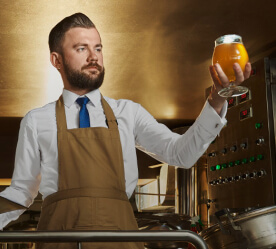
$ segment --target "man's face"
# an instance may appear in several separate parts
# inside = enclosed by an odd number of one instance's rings
[[[100,87],[103,81],[104,77],[103,57],[102,52],[102,46],[100,37],[98,31],[94,28],[82,28],[78,27],[71,29],[65,33],[64,41],[62,45],[62,55],[63,71],[68,84],[75,89],[79,90],[79,89],[91,91]]]

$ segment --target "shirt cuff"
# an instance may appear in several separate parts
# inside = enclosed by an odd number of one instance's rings
[[[200,126],[204,127],[204,128],[215,136],[219,134],[220,130],[226,125],[227,121],[225,117],[227,112],[227,107],[228,105],[226,100],[224,105],[219,116],[218,114],[209,103],[208,100],[207,100],[199,116],[196,121]]]

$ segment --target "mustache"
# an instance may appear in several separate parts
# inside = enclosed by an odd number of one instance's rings
[[[89,63],[89,64],[84,66],[81,68],[82,70],[85,69],[92,67],[96,67],[97,70],[101,72],[102,71],[102,67],[96,63]]]

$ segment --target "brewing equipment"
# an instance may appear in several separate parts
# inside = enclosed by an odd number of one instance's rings
[[[276,248],[276,208],[275,204],[276,200],[275,146],[276,104],[276,60],[273,55],[252,64],[252,76],[242,84],[250,89],[246,94],[236,97],[228,98],[227,124],[221,131],[218,137],[212,142],[207,151],[208,213],[210,228],[200,233],[207,242],[210,248]],[[207,94],[210,89],[206,89]]]
[[[276,248],[276,206],[272,206],[249,211],[243,213],[238,215],[234,215],[227,209],[222,210],[221,212],[217,213],[218,219],[218,223],[208,229],[201,232],[200,234],[207,243],[210,249],[241,249],[248,248],[253,249]],[[226,218],[222,219],[222,215],[221,217],[220,214],[227,214]]]

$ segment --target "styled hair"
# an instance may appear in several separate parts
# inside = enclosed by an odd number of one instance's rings
[[[50,32],[49,37],[49,46],[50,52],[57,52],[62,54],[62,45],[64,38],[66,32],[72,28],[78,27],[87,28],[95,28],[94,24],[87,16],[82,13],[76,13],[72,15],[65,18],[55,25]]]

